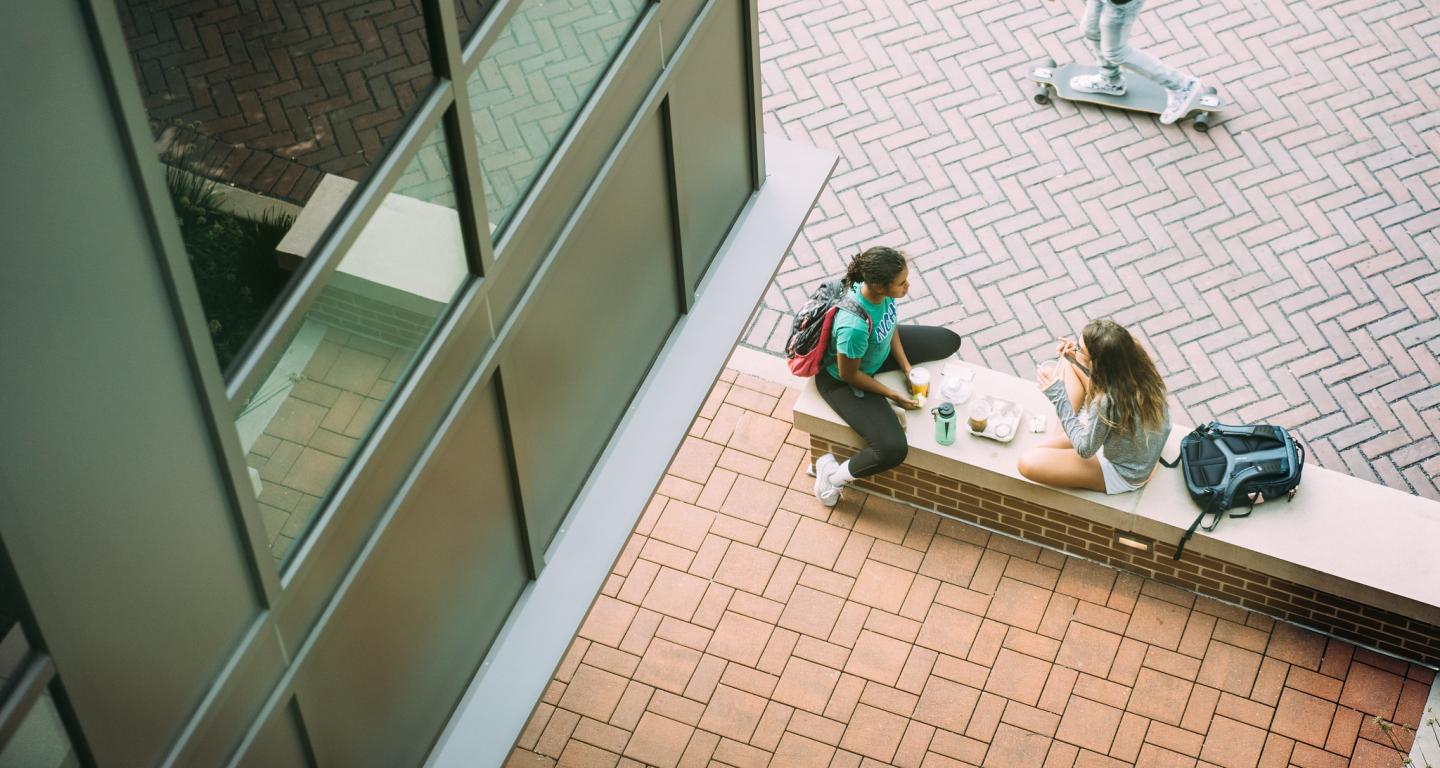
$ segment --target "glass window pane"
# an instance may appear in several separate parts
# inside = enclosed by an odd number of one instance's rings
[[[0,752],[0,768],[78,768],[79,762],[63,723],[48,691],[37,700],[9,741]]]
[[[455,0],[458,23],[459,35],[462,42],[468,39],[470,35],[479,25],[494,4],[491,0]]]
[[[275,0],[261,3],[185,2],[178,0],[117,0],[122,25],[157,149],[168,170],[167,181],[220,366],[226,369],[287,283],[296,262],[276,254],[276,247],[326,179],[358,180],[378,160],[388,139],[402,127],[406,114],[433,81],[420,0],[399,0],[378,4],[370,0]]]
[[[409,367],[424,340],[469,274],[445,155],[442,128],[437,128],[402,176],[407,188],[390,193],[326,283],[271,371],[244,405],[236,422],[274,558],[281,562],[309,527],[322,504],[369,433],[386,401]],[[333,176],[322,183],[287,239],[297,254],[310,254],[316,243],[301,241],[321,232],[355,183]]]
[[[646,0],[525,0],[491,47],[487,49],[467,84],[473,114],[489,221],[497,229],[503,226],[594,88],[646,4]]]

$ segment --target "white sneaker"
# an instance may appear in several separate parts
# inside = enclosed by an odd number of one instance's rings
[[[1181,87],[1167,92],[1167,105],[1160,117],[1160,123],[1167,125],[1172,124],[1190,112],[1200,95],[1200,81],[1194,77],[1188,77]]]
[[[833,455],[827,453],[815,461],[815,471],[814,494],[821,503],[828,507],[833,507],[838,503],[841,493],[842,487],[832,482],[831,478],[833,474],[839,467],[838,462]]]
[[[1123,80],[1112,81],[1098,74],[1074,76],[1070,81],[1070,87],[1076,91],[1113,96],[1123,96],[1126,92],[1126,87]]]

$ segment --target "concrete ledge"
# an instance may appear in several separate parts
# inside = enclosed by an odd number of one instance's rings
[[[1286,612],[1268,601],[1266,590],[1286,593],[1289,601],[1311,601],[1337,616],[1325,629],[1344,636],[1361,635],[1369,617],[1384,622],[1384,633],[1396,633],[1394,642],[1364,636],[1363,641],[1431,663],[1440,662],[1440,558],[1434,553],[1440,538],[1440,504],[1311,465],[1293,502],[1273,502],[1261,506],[1247,519],[1223,521],[1213,534],[1199,532],[1188,542],[1180,576],[1196,571],[1191,588],[1205,592],[1204,582],[1212,577],[1195,563],[1214,561],[1216,589],[1208,592],[1259,610]],[[937,445],[929,411],[911,414],[906,432],[911,449],[905,466],[932,479],[953,478],[957,488],[962,484],[1015,500],[1014,506],[1050,510],[1117,532],[1135,533],[1156,541],[1155,552],[1169,555],[1199,510],[1187,494],[1181,472],[1163,468],[1142,492],[1118,496],[1054,489],[1021,478],[1015,465],[1022,450],[1044,438],[1025,429],[1007,445],[963,433],[953,446]],[[820,440],[840,446],[861,446],[858,436],[823,402],[812,382],[803,382],[795,409],[795,426]],[[1056,430],[1054,410],[1033,382],[951,360],[943,365],[973,369],[976,393],[997,395],[1019,402],[1028,413],[1046,413],[1048,430]],[[881,493],[912,492],[921,503],[955,504],[955,497],[929,492],[925,483],[889,488],[879,475],[875,482]],[[1117,550],[1100,559],[1164,579],[1169,566],[1153,560],[1143,568]],[[1176,424],[1165,456],[1177,456],[1179,440],[1191,427]],[[1291,613],[1284,618],[1321,626],[1323,619]],[[1016,526],[1015,535],[1034,538],[1024,526]],[[1246,582],[1240,574],[1258,574],[1259,583]],[[1356,604],[1331,605],[1329,596]],[[1382,612],[1394,616],[1386,619],[1362,615]],[[1095,557],[1095,552],[1079,547],[1077,554]],[[899,374],[890,374],[892,386],[899,387]],[[942,363],[931,363],[932,372],[939,373]]]
[[[434,316],[454,295],[468,273],[458,214],[454,209],[391,192],[337,267],[337,274],[350,278],[342,287],[426,316]],[[283,266],[292,270],[312,253],[320,238],[357,185],[357,182],[327,173],[277,248]]]

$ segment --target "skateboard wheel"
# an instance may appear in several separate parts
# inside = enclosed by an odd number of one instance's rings
[[[1203,133],[1208,132],[1210,125],[1208,115],[1202,114],[1194,119],[1193,123],[1196,130]]]
[[[1217,91],[1215,87],[1211,86],[1205,88],[1201,95],[1204,96],[1212,96],[1217,95]]]
[[[1043,86],[1035,90],[1033,98],[1036,104],[1043,106],[1049,104],[1051,99],[1048,87]]]
[[[1041,65],[1048,68],[1053,68],[1057,65],[1053,58],[1047,58],[1042,61]]]

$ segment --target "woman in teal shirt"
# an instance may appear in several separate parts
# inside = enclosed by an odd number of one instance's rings
[[[891,402],[913,411],[920,406],[908,392],[897,392],[874,378],[874,374],[897,369],[907,378],[913,363],[944,359],[958,350],[961,337],[946,328],[897,324],[896,299],[905,298],[909,289],[909,269],[904,255],[893,247],[871,247],[853,258],[844,279],[869,321],[843,309],[835,313],[826,368],[815,377],[821,397],[865,440],[866,447],[843,464],[827,453],[816,461],[814,492],[821,502],[831,507],[838,502],[842,487],[857,477],[869,476],[900,465],[908,452],[905,434],[891,408]]]

